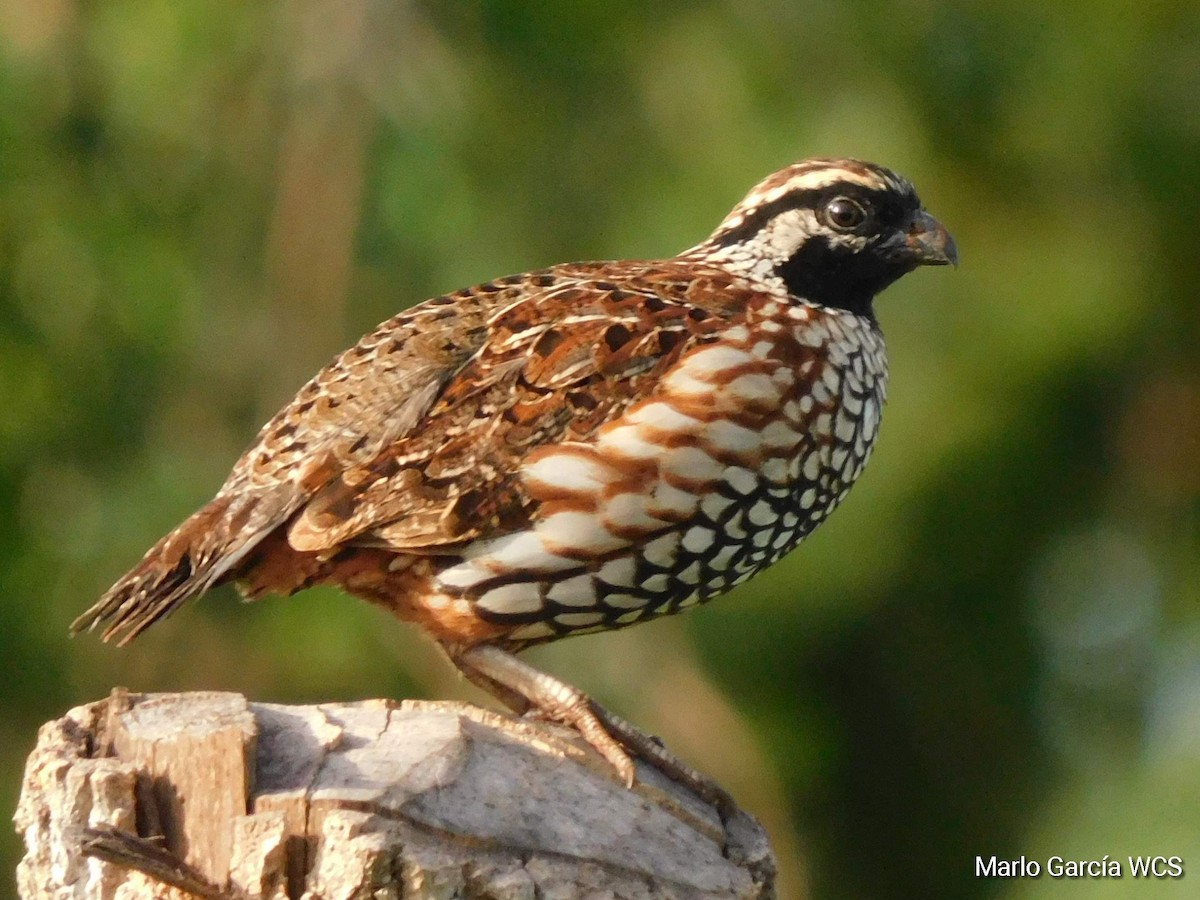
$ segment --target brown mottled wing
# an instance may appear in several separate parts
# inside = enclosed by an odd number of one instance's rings
[[[440,298],[390,319],[323,370],[262,429],[255,443],[239,461],[216,497],[156,544],[72,626],[75,631],[103,626],[105,639],[118,635],[124,644],[154,622],[222,580],[234,575],[265,537],[289,519],[316,492],[345,469],[371,459],[419,423],[443,387],[483,344],[488,312],[486,303]]]
[[[729,308],[713,306],[726,296],[707,280],[729,278],[718,270],[696,277],[696,266],[671,263],[621,264],[621,284],[599,279],[598,264],[568,266],[502,280],[428,301],[386,322],[325,368],[262,429],[255,443],[238,462],[215,498],[150,549],[143,559],[72,625],[75,630],[103,626],[105,638],[119,635],[123,643],[214,584],[236,576],[266,536],[290,521],[288,539],[297,550],[326,551],[348,541],[435,553],[484,532],[513,528],[528,515],[528,503],[515,479],[519,462],[527,451],[551,441],[581,440],[635,399],[682,351],[736,312],[736,291],[728,292]],[[692,302],[692,294],[709,298],[707,307]]]
[[[480,350],[448,380],[417,428],[393,441],[370,460],[346,468],[305,506],[288,529],[289,542],[299,550],[326,551],[350,541],[418,553],[448,552],[477,537],[507,533],[525,526],[533,509],[517,478],[521,463],[530,451],[548,444],[584,440],[651,389],[682,353],[729,323],[739,312],[738,291],[725,284],[720,291],[707,284],[694,295],[708,298],[704,307],[692,302],[697,272],[664,264],[625,265],[625,277],[596,280],[591,266],[567,266],[513,280],[514,303],[497,303]],[[715,308],[713,297],[732,302]]]

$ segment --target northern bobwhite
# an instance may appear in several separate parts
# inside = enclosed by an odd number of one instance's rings
[[[876,293],[918,266],[955,263],[956,245],[942,225],[924,211],[911,183],[882,167],[849,159],[813,159],[787,167],[760,182],[705,241],[671,259],[567,264],[499,279],[427,301],[388,320],[320,372],[262,429],[213,500],[160,541],[72,626],[75,631],[100,627],[123,643],[212,586],[234,580],[248,598],[333,583],[422,627],[468,677],[520,711],[531,706],[575,726],[632,784],[631,750],[718,802],[728,798],[650,739],[574,689],[515,658],[517,650],[570,635],[619,628],[682,610],[727,591],[787,554],[835,509],[863,469],[877,435],[887,376],[884,343],[871,306]]]

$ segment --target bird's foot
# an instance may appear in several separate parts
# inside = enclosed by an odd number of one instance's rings
[[[733,798],[714,781],[687,764],[665,748],[659,740],[605,709],[579,690],[521,661],[511,653],[494,646],[477,646],[450,656],[471,682],[487,690],[518,711],[529,711],[574,727],[591,746],[610,763],[623,783],[632,788],[635,778],[635,765],[632,757],[636,756],[714,807],[723,822],[728,822],[738,810]]]

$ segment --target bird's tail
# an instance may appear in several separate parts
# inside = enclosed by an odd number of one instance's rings
[[[119,645],[126,644],[157,621],[233,574],[237,566],[280,521],[281,505],[261,502],[267,498],[233,494],[219,495],[155,544],[137,565],[116,582],[93,606],[71,624],[72,633],[103,628],[102,637],[105,641],[116,638]]]

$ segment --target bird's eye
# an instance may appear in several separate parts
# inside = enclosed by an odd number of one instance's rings
[[[853,230],[861,226],[867,219],[867,212],[862,204],[848,197],[840,196],[829,201],[825,208],[825,217],[829,225],[838,230],[845,231]]]

